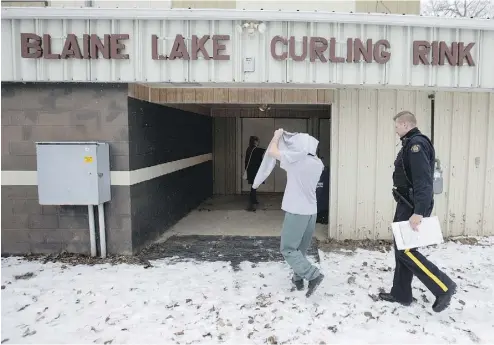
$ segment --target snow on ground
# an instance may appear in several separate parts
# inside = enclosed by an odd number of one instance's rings
[[[235,272],[227,262],[209,263],[179,262],[168,260],[153,261],[151,268],[127,265],[66,266],[59,263],[44,264],[13,258],[2,259],[2,343],[96,343],[257,344],[274,343],[301,344],[348,343],[389,344],[494,343],[494,237],[484,241],[485,246],[473,246],[449,243],[423,251],[440,267],[445,267],[458,283],[459,291],[450,308],[441,314],[432,313],[433,296],[414,278],[414,294],[418,301],[409,308],[374,300],[368,295],[377,295],[379,287],[387,287],[391,283],[394,265],[393,254],[369,251],[321,253],[321,266],[326,278],[315,294],[307,300],[303,292],[291,291],[289,268],[283,263],[242,264],[241,270]],[[21,280],[14,277],[32,272]]]

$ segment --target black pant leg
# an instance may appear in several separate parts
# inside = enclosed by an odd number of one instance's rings
[[[424,257],[422,254],[415,249],[407,250],[403,251],[398,251],[399,259],[403,265],[407,267],[431,292],[436,297],[447,292],[449,288],[453,285],[453,281],[435,265]]]
[[[407,302],[411,302],[411,284],[412,278],[409,277],[409,274],[415,275],[435,296],[446,293],[453,284],[453,281],[435,265],[424,257],[417,249],[403,250],[397,250],[395,243],[395,256],[400,263],[395,271],[395,277],[393,285],[392,293],[396,298]],[[410,218],[413,212],[406,204],[398,203],[394,221],[405,221]],[[430,216],[433,206],[432,204],[426,215]],[[402,298],[410,298],[405,300]]]
[[[250,203],[252,204],[256,204],[257,202],[257,196],[256,189],[255,189],[251,187],[250,194]]]
[[[396,246],[396,242],[394,240],[395,268],[393,282],[393,286],[390,293],[398,300],[405,303],[411,303],[413,299],[411,286],[413,278],[413,273],[405,263],[402,256],[403,251],[399,251]],[[396,206],[395,216],[393,221],[396,222],[407,220],[410,218],[413,212],[408,206],[400,202]]]

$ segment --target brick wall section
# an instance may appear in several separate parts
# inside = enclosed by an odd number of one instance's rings
[[[9,170],[36,171],[35,141],[59,141],[72,140],[83,141],[98,140],[110,142],[111,162],[111,170],[129,170],[129,156],[127,94],[127,85],[105,84],[40,84],[2,83],[1,127],[2,131],[2,171]],[[1,195],[2,254],[49,253],[65,250],[72,252],[89,253],[89,242],[87,206],[42,206],[38,204],[37,186],[2,186]],[[112,201],[105,205],[108,253],[132,254],[130,191],[129,186],[112,186]]]

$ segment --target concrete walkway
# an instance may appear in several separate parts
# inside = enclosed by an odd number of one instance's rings
[[[279,236],[284,216],[281,206],[282,195],[264,194],[259,194],[258,199],[260,203],[256,212],[250,212],[246,211],[248,195],[222,196],[216,196],[204,202],[201,206],[194,210],[181,220],[161,237],[158,242],[165,241],[172,236],[209,235],[250,236]],[[324,224],[316,224],[316,232],[315,237],[322,241],[327,238],[328,226]]]

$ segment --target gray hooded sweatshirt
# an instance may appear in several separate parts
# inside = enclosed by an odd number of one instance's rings
[[[281,154],[280,163],[280,167],[287,172],[287,182],[282,204],[282,209],[287,212],[295,214],[308,215],[317,214],[317,208],[316,189],[324,166],[322,162],[316,155],[318,140],[306,133],[292,133],[284,131],[278,143],[278,147]],[[276,159],[267,153],[264,157],[256,176],[252,187],[255,189],[269,177],[276,164]]]

